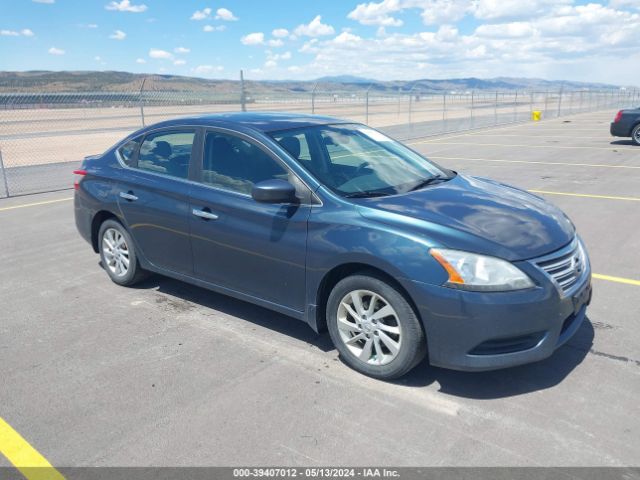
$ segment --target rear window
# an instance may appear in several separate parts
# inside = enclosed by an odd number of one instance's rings
[[[140,138],[130,140],[120,147],[117,151],[123,163],[128,166],[133,167],[133,163],[134,156],[140,142]]]
[[[140,148],[137,163],[138,169],[167,175],[184,179],[188,178],[188,172],[195,135],[195,130],[181,130],[177,131],[162,131],[157,133],[153,133],[146,136]]]

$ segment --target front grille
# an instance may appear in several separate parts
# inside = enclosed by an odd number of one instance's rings
[[[576,286],[588,271],[588,261],[583,247],[577,237],[570,245],[554,253],[533,261],[537,266],[545,272],[560,289],[563,293],[567,293],[575,286]]]

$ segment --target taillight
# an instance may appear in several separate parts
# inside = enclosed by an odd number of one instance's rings
[[[74,170],[73,173],[75,175],[74,184],[74,189],[77,190],[79,189],[79,183],[82,178],[87,174],[87,170]]]
[[[615,123],[619,122],[622,118],[623,112],[621,109],[616,115],[614,119],[614,123]]]

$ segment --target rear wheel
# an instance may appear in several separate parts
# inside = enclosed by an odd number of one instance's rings
[[[367,275],[354,275],[341,280],[334,288],[329,297],[327,307],[327,324],[330,335],[343,360],[354,369],[372,377],[383,379],[395,379],[405,374],[424,358],[426,351],[426,343],[420,323],[413,309],[402,293],[386,282],[376,277]]]
[[[632,140],[634,144],[640,146],[640,124],[637,124],[632,131]]]
[[[147,277],[148,273],[141,268],[138,261],[134,245],[131,237],[125,228],[117,221],[110,219],[102,223],[99,232],[99,246],[100,254],[103,266],[112,281],[120,285],[127,286],[133,285],[138,282]]]

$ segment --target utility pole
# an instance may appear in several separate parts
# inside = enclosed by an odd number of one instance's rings
[[[240,73],[240,84],[241,88],[240,93],[240,97],[241,111],[245,112],[246,110],[246,93],[244,79],[243,75],[243,71],[241,68]]]

